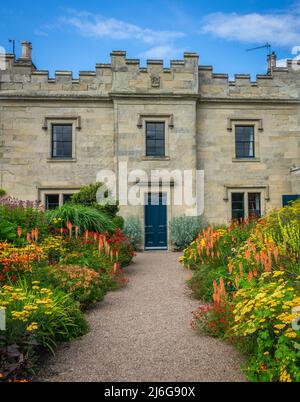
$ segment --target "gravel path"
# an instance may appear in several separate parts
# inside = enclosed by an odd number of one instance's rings
[[[198,307],[199,302],[192,298],[184,283],[188,273],[182,270],[178,262],[179,254],[166,252],[147,252],[139,254],[132,265],[125,270],[130,281],[127,287],[119,291],[109,293],[103,301],[86,314],[90,325],[90,332],[82,338],[59,348],[55,357],[50,359],[40,375],[40,381],[110,381],[114,382],[125,381],[160,381],[245,381],[244,377],[240,370],[241,360],[236,351],[229,346],[212,338],[197,335],[189,326],[191,311]]]

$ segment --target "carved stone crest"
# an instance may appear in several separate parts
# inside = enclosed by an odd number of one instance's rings
[[[151,78],[151,85],[152,87],[156,87],[156,88],[160,87],[160,77],[156,75],[152,75]]]

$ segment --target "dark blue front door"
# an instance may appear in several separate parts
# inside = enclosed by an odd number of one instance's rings
[[[167,249],[167,216],[166,195],[161,193],[150,193],[146,195],[145,209],[145,249]]]
[[[285,206],[299,198],[300,198],[300,197],[299,193],[298,195],[283,195],[282,198],[283,202],[283,206]]]

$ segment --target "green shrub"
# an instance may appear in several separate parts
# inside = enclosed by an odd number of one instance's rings
[[[65,226],[67,222],[71,222],[75,226],[79,227],[79,232],[82,233],[87,230],[101,233],[112,230],[116,227],[111,218],[104,213],[95,209],[95,208],[82,205],[74,205],[68,203],[59,208],[45,212],[47,216],[49,223],[56,225],[55,222],[59,221],[60,225]]]
[[[4,197],[6,195],[6,191],[4,189],[0,188],[0,197]]]
[[[15,207],[7,205],[0,205],[0,241],[7,241],[12,242],[17,239],[17,228],[21,226],[23,238],[25,238],[27,233],[31,231],[33,228],[38,227],[39,229],[39,237],[42,238],[45,236],[48,230],[48,226],[46,218],[44,212],[38,209],[21,207],[22,206]]]
[[[97,192],[104,184],[100,182],[92,184],[90,184],[82,187],[79,192],[73,195],[71,199],[71,203],[75,204],[93,207],[113,218],[119,211],[119,206],[117,201],[115,205],[106,204],[102,206],[98,204],[97,199]],[[104,196],[108,197],[108,192],[106,192]]]
[[[139,250],[141,246],[142,242],[142,228],[141,223],[139,218],[135,216],[129,216],[125,221],[123,232],[124,234],[127,238],[134,251]]]
[[[175,249],[182,250],[188,246],[197,236],[203,227],[204,226],[203,219],[200,217],[180,216],[182,217],[173,217],[170,222],[170,238],[171,242]]]
[[[123,230],[124,226],[124,218],[122,216],[118,216],[118,215],[114,217],[113,216],[112,220],[115,225],[115,227],[120,229]]]

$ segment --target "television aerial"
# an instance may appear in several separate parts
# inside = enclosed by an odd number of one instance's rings
[[[268,56],[271,56],[272,52],[272,48],[270,43],[266,42],[265,44],[260,46],[248,49],[245,51],[253,51],[265,48],[269,49],[268,50]]]

